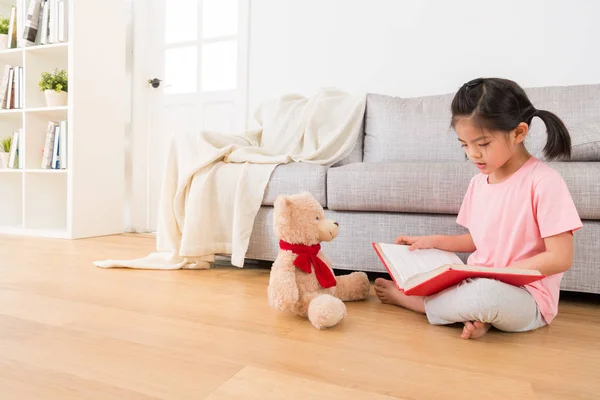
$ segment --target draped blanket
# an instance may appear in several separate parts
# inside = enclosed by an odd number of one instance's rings
[[[218,254],[230,255],[232,264],[242,268],[256,215],[262,203],[266,186],[274,169],[281,164],[293,162],[311,163],[329,166],[349,155],[358,139],[366,104],[366,95],[351,95],[334,88],[326,88],[309,98],[296,94],[290,94],[260,104],[255,113],[255,126],[238,135],[203,131],[196,134],[181,134],[173,136],[167,154],[158,210],[157,251],[141,259],[95,261],[96,266],[106,268],[115,267],[155,269],[208,268]]]

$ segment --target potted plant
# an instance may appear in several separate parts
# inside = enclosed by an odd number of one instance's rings
[[[0,141],[0,169],[4,169],[8,168],[9,154],[11,146],[12,141],[12,137],[8,137],[3,139]]]
[[[8,40],[9,38],[8,34],[9,26],[9,19],[8,19],[4,17],[0,17],[0,51],[3,51],[7,49],[9,44]]]
[[[55,69],[53,73],[43,72],[41,75],[41,79],[38,84],[41,91],[43,91],[45,95],[47,106],[52,107],[68,105],[68,79],[67,72],[61,68],[61,70]]]

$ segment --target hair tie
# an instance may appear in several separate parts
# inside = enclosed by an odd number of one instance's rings
[[[539,116],[539,110],[534,107],[533,105],[530,105],[520,112],[521,119],[522,118],[526,119],[524,120],[535,118],[533,117]]]
[[[480,84],[484,82],[484,79],[482,78],[476,78],[464,84],[466,90],[468,90],[479,85]]]

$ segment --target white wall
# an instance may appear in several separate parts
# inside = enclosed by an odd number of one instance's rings
[[[322,86],[334,85],[349,91],[364,91],[401,96],[414,96],[452,92],[466,81],[479,76],[500,76],[515,80],[523,86],[563,85],[600,82],[600,26],[597,22],[600,11],[600,0],[512,0],[490,1],[458,0],[251,0],[249,80],[249,103],[250,114],[263,99],[292,91],[309,95]]]

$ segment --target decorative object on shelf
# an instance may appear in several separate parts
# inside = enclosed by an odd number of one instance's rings
[[[11,147],[12,138],[10,137],[6,137],[0,141],[0,169],[4,169],[8,168],[9,156],[10,151]]]
[[[4,50],[8,49],[8,41],[9,35],[8,37],[9,26],[10,22],[8,18],[2,17],[0,17],[0,51],[4,51]]]
[[[45,72],[41,73],[41,79],[38,84],[40,89],[45,94],[47,106],[49,107],[66,106],[68,103],[68,79],[67,72],[61,68],[61,70],[55,69],[53,73]]]

